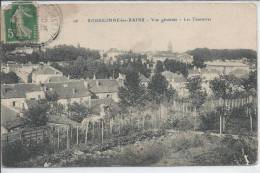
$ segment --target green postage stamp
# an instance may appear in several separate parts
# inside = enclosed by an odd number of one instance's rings
[[[25,2],[20,2],[18,3],[13,3],[8,9],[4,10],[4,17],[5,23],[4,21],[5,27],[5,39],[7,43],[26,42],[30,42],[34,43],[38,41],[38,24],[37,9],[35,5],[31,3]]]

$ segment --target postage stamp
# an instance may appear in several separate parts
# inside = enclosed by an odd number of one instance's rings
[[[37,42],[38,40],[38,26],[37,9],[35,5],[31,3],[13,3],[10,8],[4,11],[5,27],[5,36],[6,42]]]

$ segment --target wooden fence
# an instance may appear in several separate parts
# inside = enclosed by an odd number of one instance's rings
[[[214,111],[217,107],[224,106],[231,108],[237,108],[250,103],[256,103],[257,101],[257,99],[251,96],[248,97],[232,99],[213,99],[215,98],[207,99],[205,102],[202,106],[201,110],[205,111],[206,112],[210,112]],[[175,111],[182,112],[194,112],[195,110],[195,109],[191,102],[187,101],[179,101],[173,100],[167,105],[167,109],[171,109]]]
[[[130,116],[118,115],[114,118],[105,118],[98,121],[90,121],[86,123],[79,126],[61,125],[55,124],[42,127],[35,128],[29,129],[24,129],[20,131],[7,133],[2,135],[1,141],[3,146],[5,146],[18,141],[24,145],[28,146],[36,144],[44,143],[50,147],[52,152],[58,152],[63,150],[72,148],[72,147],[84,144],[85,145],[92,145],[101,144],[107,140],[115,139],[121,136],[125,136],[131,133],[136,132],[144,131],[154,129],[152,130],[160,129],[171,115],[169,113],[170,110],[180,112],[184,115],[183,113],[187,112],[191,113],[195,111],[190,103],[186,102],[180,102],[174,101],[163,108],[160,105],[160,108],[152,113],[144,113],[136,115]],[[235,107],[239,107],[248,103],[252,103],[256,100],[252,98],[241,98],[243,99],[216,100],[208,100],[203,106],[207,107],[209,111],[214,110],[216,107],[225,105],[233,108]]]

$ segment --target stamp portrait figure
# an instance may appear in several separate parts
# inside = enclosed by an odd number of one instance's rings
[[[11,19],[11,22],[15,24],[17,31],[17,36],[20,37],[25,37],[30,38],[32,33],[32,30],[25,26],[25,24],[24,20],[25,16],[30,18],[33,17],[29,12],[30,10],[27,8],[23,8],[22,6],[18,6],[18,7],[15,12]]]

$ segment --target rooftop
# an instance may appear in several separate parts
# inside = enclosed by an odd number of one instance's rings
[[[5,99],[12,98],[24,98],[26,97],[26,93],[30,92],[41,91],[42,91],[42,89],[40,85],[28,83],[20,83],[18,84],[5,84],[1,85],[1,98]]]
[[[69,80],[67,77],[63,76],[52,76],[52,78],[51,76],[47,82],[64,82]]]
[[[209,61],[205,62],[206,65],[211,66],[227,66],[234,67],[232,66],[237,67],[248,67],[250,66],[246,64],[241,61],[229,60],[224,61],[218,60],[214,61]]]
[[[47,83],[43,85],[46,87],[46,92],[51,91],[56,92],[58,96],[60,99],[75,98],[86,97],[91,95],[91,94],[88,90],[88,89],[85,84],[84,80],[70,80],[68,81],[61,82],[57,82]]]
[[[118,92],[119,85],[117,81],[114,79],[92,79],[90,80],[86,80],[86,82],[88,85],[89,90],[94,93],[109,93]]]
[[[41,65],[32,73],[37,74],[39,75],[40,74],[46,75],[53,74],[62,74],[60,71],[48,65]]]

